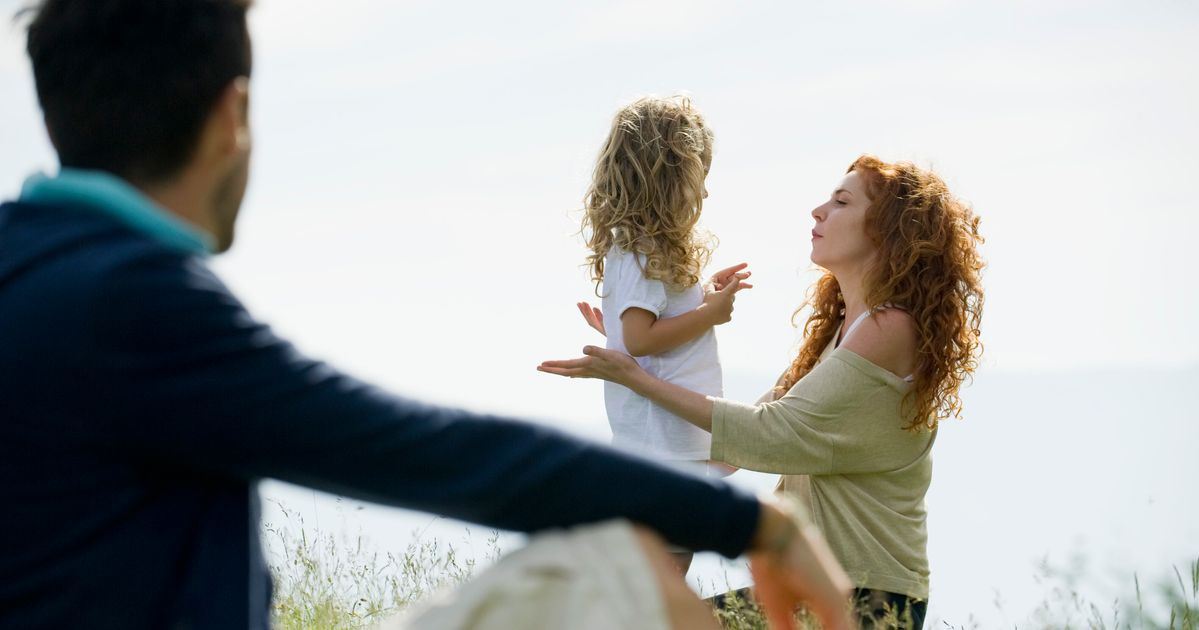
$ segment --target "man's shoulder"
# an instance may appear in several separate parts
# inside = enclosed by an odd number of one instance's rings
[[[48,371],[66,355],[88,360],[93,367],[114,352],[133,353],[148,351],[163,355],[179,348],[195,346],[199,338],[249,324],[240,303],[201,258],[175,249],[114,222],[99,220],[87,214],[68,216],[69,209],[61,209],[61,216],[48,216],[56,209],[40,208],[38,217],[22,217],[7,205],[0,208],[0,312],[7,313],[6,326],[0,328],[0,348],[21,338],[52,346],[52,351],[41,351],[37,358]],[[25,355],[35,352],[31,345]]]
[[[15,202],[0,204],[0,292],[6,285],[20,280],[71,289],[81,286],[94,287],[111,276],[142,265],[185,266],[191,257],[168,247],[107,217],[83,209],[66,206],[46,206]]]

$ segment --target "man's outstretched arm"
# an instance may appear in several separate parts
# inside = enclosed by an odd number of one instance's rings
[[[645,524],[676,544],[736,556],[747,549],[759,521],[759,501],[729,486],[677,472],[645,460],[568,436],[548,427],[422,403],[392,395],[303,356],[251,316],[214,275],[198,262],[166,254],[142,256],[113,270],[97,290],[93,356],[106,357],[104,365],[96,366],[98,395],[104,402],[95,438],[105,449],[159,465],[246,478],[269,477],[375,502],[423,510],[506,529],[529,531],[621,517]]]

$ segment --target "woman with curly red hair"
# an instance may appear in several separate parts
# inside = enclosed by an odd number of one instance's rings
[[[940,420],[961,414],[960,385],[976,368],[980,350],[979,327],[983,305],[979,221],[969,206],[952,196],[940,177],[909,162],[886,163],[870,155],[857,159],[827,202],[813,209],[812,261],[825,270],[796,316],[808,312],[800,352],[772,389],[752,406],[699,394],[650,376],[625,354],[588,345],[581,359],[544,362],[538,369],[558,375],[599,378],[621,384],[712,434],[711,458],[743,468],[781,474],[780,490],[805,504],[855,585],[859,617],[864,627],[876,627],[888,615],[902,627],[921,627],[926,610],[929,579],[924,498],[931,481],[931,450]]]

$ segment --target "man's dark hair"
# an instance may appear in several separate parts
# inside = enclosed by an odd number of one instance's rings
[[[246,17],[251,0],[44,0],[32,8],[27,41],[38,96],[50,136],[63,166],[104,170],[134,181],[159,182],[176,173],[192,157],[204,122],[221,93],[237,76],[250,76],[251,56]]]

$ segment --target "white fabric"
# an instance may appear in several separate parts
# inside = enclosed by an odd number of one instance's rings
[[[605,381],[605,404],[615,446],[661,459],[674,460],[709,460],[711,439],[709,434],[623,386]],[[662,319],[678,316],[696,308],[703,302],[703,288],[697,284],[677,291],[660,281],[646,279],[643,272],[645,258],[614,246],[605,257],[604,277],[602,285],[602,310],[604,314],[608,348],[627,353],[620,317],[629,308],[641,308]],[[660,354],[636,358],[638,363],[651,375],[705,395],[722,396],[722,375],[714,329],[709,329],[697,338]]]
[[[652,569],[630,525],[622,520],[535,535],[527,546],[501,559],[497,564],[457,589],[435,595],[430,601],[398,619],[383,623],[377,630],[606,630],[614,628],[637,630],[665,630],[670,627],[665,605]]]
[[[842,343],[849,338],[865,319],[871,315],[873,311],[868,310],[859,315],[846,331],[844,335],[841,339]]]

